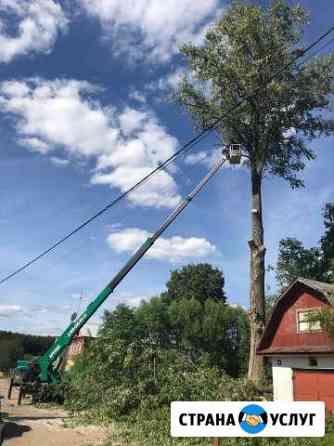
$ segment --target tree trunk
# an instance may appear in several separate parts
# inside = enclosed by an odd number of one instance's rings
[[[264,372],[264,362],[262,357],[256,355],[256,349],[264,329],[265,319],[265,257],[264,234],[262,216],[262,176],[254,167],[251,171],[252,201],[252,238],[249,242],[250,250],[250,278],[251,282],[250,291],[250,311],[249,315],[250,323],[250,350],[248,374],[248,379],[257,384],[261,383]]]

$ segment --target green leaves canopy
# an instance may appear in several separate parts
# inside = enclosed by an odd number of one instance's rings
[[[226,299],[223,289],[224,285],[224,277],[222,272],[208,264],[202,263],[203,264],[188,265],[178,270],[172,271],[170,279],[167,283],[167,292],[166,296],[169,299],[195,299],[203,303],[208,299],[220,300],[224,302]]]
[[[154,297],[148,302],[144,302],[135,310],[122,305],[118,306],[113,312],[106,312],[101,336],[112,342],[116,342],[118,349],[122,344],[127,349],[132,345],[140,346],[153,352],[160,349],[175,350],[187,356],[191,361],[195,362],[205,357],[206,362],[211,366],[217,366],[233,376],[237,376],[244,373],[248,355],[248,344],[249,330],[246,312],[240,307],[233,308],[225,304],[225,296],[222,288],[224,281],[222,272],[207,264],[200,264],[187,266],[172,272],[167,285],[167,291],[159,297]]]
[[[203,382],[210,378],[216,384],[224,372],[235,377],[243,375],[247,363],[249,330],[247,314],[241,307],[232,307],[226,304],[222,287],[224,282],[222,272],[207,264],[187,266],[171,273],[166,292],[133,309],[121,304],[114,311],[105,313],[103,324],[98,337],[78,360],[70,373],[68,401],[73,409],[82,410],[95,407],[101,408],[104,417],[128,414],[145,399],[152,404],[160,405],[169,403],[173,399],[189,398],[200,391],[202,397],[212,397],[210,393],[206,394],[205,386],[195,391],[191,379]],[[206,387],[214,389],[213,383],[207,382]],[[196,272],[201,280],[195,281]]]
[[[301,68],[292,63],[296,55],[296,50],[302,37],[302,31],[307,19],[305,11],[299,6],[290,7],[284,0],[276,0],[268,10],[257,6],[234,1],[217,25],[208,31],[203,46],[186,45],[181,50],[187,61],[191,75],[182,82],[178,96],[179,102],[189,111],[195,122],[201,128],[208,128],[219,118],[223,119],[216,130],[221,143],[241,143],[251,166],[261,176],[265,173],[279,176],[287,180],[294,187],[302,186],[302,182],[296,175],[304,166],[304,159],[312,159],[315,155],[304,141],[303,136],[311,139],[323,133],[328,134],[334,130],[334,122],[320,113],[329,106],[329,95],[333,92],[334,56],[323,56]],[[232,112],[228,112],[244,98],[254,93],[254,97]],[[271,77],[289,63],[293,64],[272,81]]]
[[[324,274],[320,248],[316,247],[309,248],[305,248],[302,242],[294,238],[287,238],[280,241],[279,248],[279,254],[276,269],[276,277],[281,288],[288,286],[295,278],[302,277],[320,281],[324,280]]]
[[[280,240],[279,249],[279,253],[276,268],[276,278],[281,288],[286,287],[293,280],[298,277],[302,277],[327,282],[334,282],[334,203],[327,203],[324,208],[323,213],[325,230],[318,247],[305,248],[302,242],[294,238],[288,238]]]
[[[324,221],[325,231],[323,236],[320,241],[323,263],[323,268],[326,274],[326,280],[334,283],[334,203],[327,203],[324,209]]]

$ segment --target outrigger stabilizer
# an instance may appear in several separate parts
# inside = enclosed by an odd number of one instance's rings
[[[62,334],[58,337],[47,351],[41,356],[31,361],[23,360],[18,361],[16,367],[11,374],[10,385],[8,393],[9,400],[12,394],[13,387],[19,388],[18,405],[21,401],[25,394],[31,394],[34,401],[34,396],[41,386],[50,384],[59,383],[61,380],[60,366],[62,357],[73,338],[87,322],[91,318],[124,278],[152,246],[155,242],[176,219],[178,216],[198,194],[199,194],[209,181],[219,170],[225,162],[225,157],[222,157],[194,189],[191,193],[184,198],[154,234],[148,238],[110,282],[85,309],[79,317],[72,321]]]

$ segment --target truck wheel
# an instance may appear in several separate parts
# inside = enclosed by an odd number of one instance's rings
[[[19,387],[18,403],[18,405],[21,405],[22,399],[24,396],[24,391],[22,387]]]
[[[5,425],[1,420],[0,423],[0,446],[1,446],[4,439],[4,433]]]
[[[10,383],[8,391],[8,399],[11,399],[12,393],[13,383],[14,381],[12,377],[10,380]]]

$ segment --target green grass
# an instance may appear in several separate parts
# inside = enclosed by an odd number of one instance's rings
[[[108,439],[104,446],[175,446],[211,446],[213,440],[204,438],[193,438],[173,439],[168,436],[158,436],[155,440],[154,435],[146,440],[141,434],[141,432],[137,432],[136,426],[125,423],[113,423],[112,431],[113,433]],[[281,446],[279,445],[288,446],[304,446],[305,444],[315,446],[334,446],[334,433],[331,432],[323,438],[304,439],[307,443],[303,442],[304,438],[297,438],[289,440],[290,439],[282,439],[282,442],[276,442],[280,439],[261,439],[261,446]],[[232,446],[242,444],[242,446],[246,444],[257,446],[254,443],[254,439],[250,439],[249,442],[245,443],[246,439],[239,439],[241,440],[236,439],[222,439],[221,446],[230,445]]]
[[[334,446],[334,433],[329,433],[322,439],[321,439],[319,444],[322,446]]]

